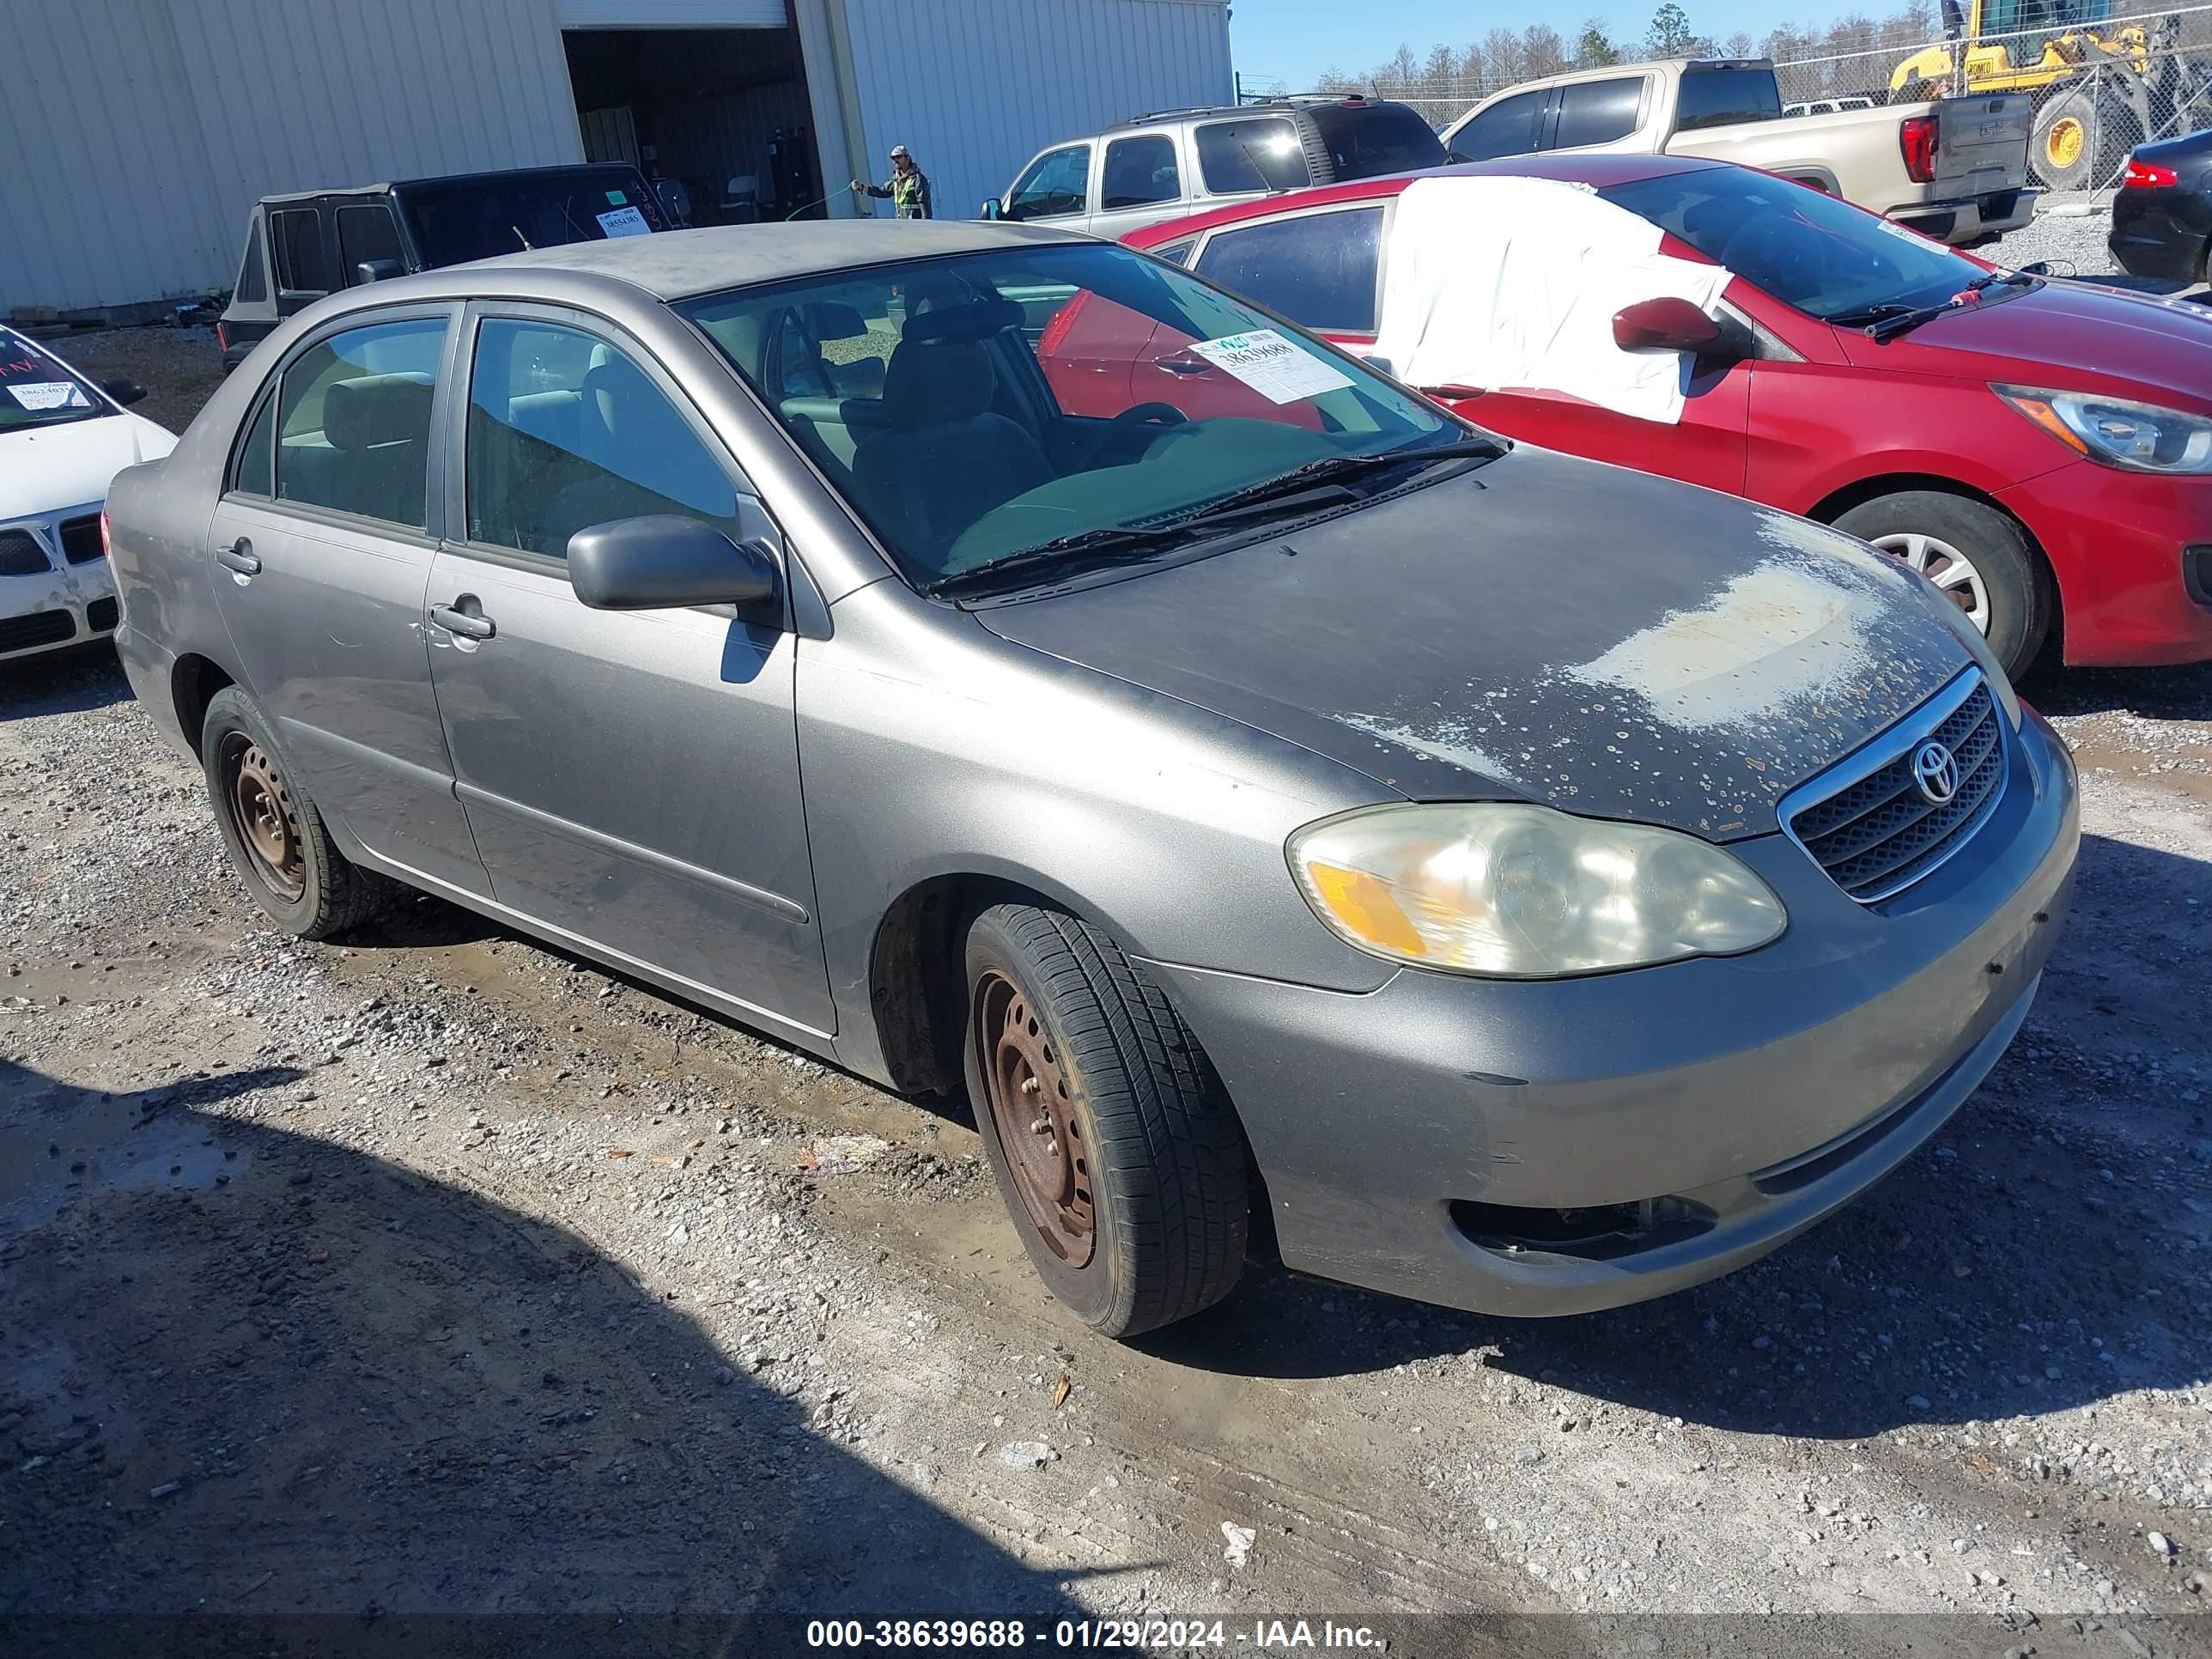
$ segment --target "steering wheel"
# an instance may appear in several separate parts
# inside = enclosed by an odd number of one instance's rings
[[[1138,404],[1113,416],[1085,452],[1077,471],[1090,471],[1097,465],[1101,458],[1141,424],[1156,423],[1170,428],[1186,424],[1189,417],[1181,410],[1165,402],[1154,401]]]

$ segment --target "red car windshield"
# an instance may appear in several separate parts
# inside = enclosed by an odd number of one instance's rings
[[[1899,309],[1940,304],[1987,272],[1984,267],[1917,234],[1835,198],[1782,179],[1740,167],[1717,167],[1644,179],[1601,189],[1599,195],[1638,215],[1779,301],[1821,320],[1853,323]]]
[[[0,329],[0,433],[90,418],[112,412],[111,406],[71,369],[25,337]]]

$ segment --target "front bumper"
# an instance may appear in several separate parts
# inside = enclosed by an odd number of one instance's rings
[[[2081,459],[1999,492],[1998,499],[2034,536],[2057,575],[2063,612],[2064,660],[2070,665],[2143,666],[2212,659],[2212,596],[2200,586],[2212,568],[2212,477],[2174,477],[2126,471]]]
[[[1779,834],[1733,846],[1782,895],[1792,921],[1783,939],[1752,954],[1577,980],[1517,984],[1406,970],[1364,996],[1155,964],[1236,1101],[1268,1194],[1281,1258],[1293,1269],[1436,1303],[1504,1315],[1565,1315],[1643,1300],[1720,1275],[1771,1250],[1889,1172],[1940,1127],[1995,1064],[2025,1016],[2069,902],[2079,833],[2072,766],[2053,733],[2031,714],[2012,749],[2005,799],[1962,852],[1895,900],[1862,908]]]
[[[49,568],[24,574],[0,575],[0,661],[12,660],[85,644],[113,634],[118,621],[118,604],[113,573],[105,556],[71,561],[60,526],[99,514],[98,503],[66,508],[38,518],[8,521],[0,529],[27,532],[46,554]]]

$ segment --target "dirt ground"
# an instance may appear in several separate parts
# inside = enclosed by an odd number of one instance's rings
[[[109,655],[80,654],[0,672],[0,1614],[728,1614],[781,1635],[720,1651],[786,1651],[791,1619],[832,1614],[1224,1617],[1234,1634],[1260,1619],[1357,1620],[1396,1630],[1392,1652],[1835,1651],[2204,1653],[2212,1550],[2212,1070],[2204,991],[2212,957],[2212,669],[2053,676],[2025,688],[2075,748],[2087,831],[2074,918],[2021,1039],[1936,1144],[1849,1210],[1748,1272],[1641,1309],[1547,1323],[1468,1316],[1257,1269],[1215,1317],[1127,1347],[1098,1341],[1054,1309],[1027,1267],[961,1110],[896,1097],[427,898],[343,945],[305,945],[268,933],[224,864],[197,770],[158,743]]]

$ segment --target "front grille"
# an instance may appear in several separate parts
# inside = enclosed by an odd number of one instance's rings
[[[66,610],[47,609],[14,617],[0,618],[0,653],[46,645],[70,639],[75,633],[75,620]]]
[[[114,596],[105,596],[93,600],[86,606],[86,618],[88,628],[94,633],[112,632],[119,621],[119,602]]]
[[[0,532],[0,575],[21,575],[44,574],[52,568],[43,543],[27,531],[12,528]]]
[[[2005,763],[2002,714],[1979,673],[1878,739],[1871,753],[1794,793],[1784,804],[1784,821],[1795,838],[1851,897],[1869,903],[1893,896],[1929,872],[1958,849],[1994,808],[2002,792]],[[1930,739],[1943,745],[1956,761],[1957,792],[1945,803],[1930,802],[1917,781],[1913,758]]]
[[[65,559],[73,565],[94,562],[104,556],[98,514],[64,520],[59,526],[59,538]]]

